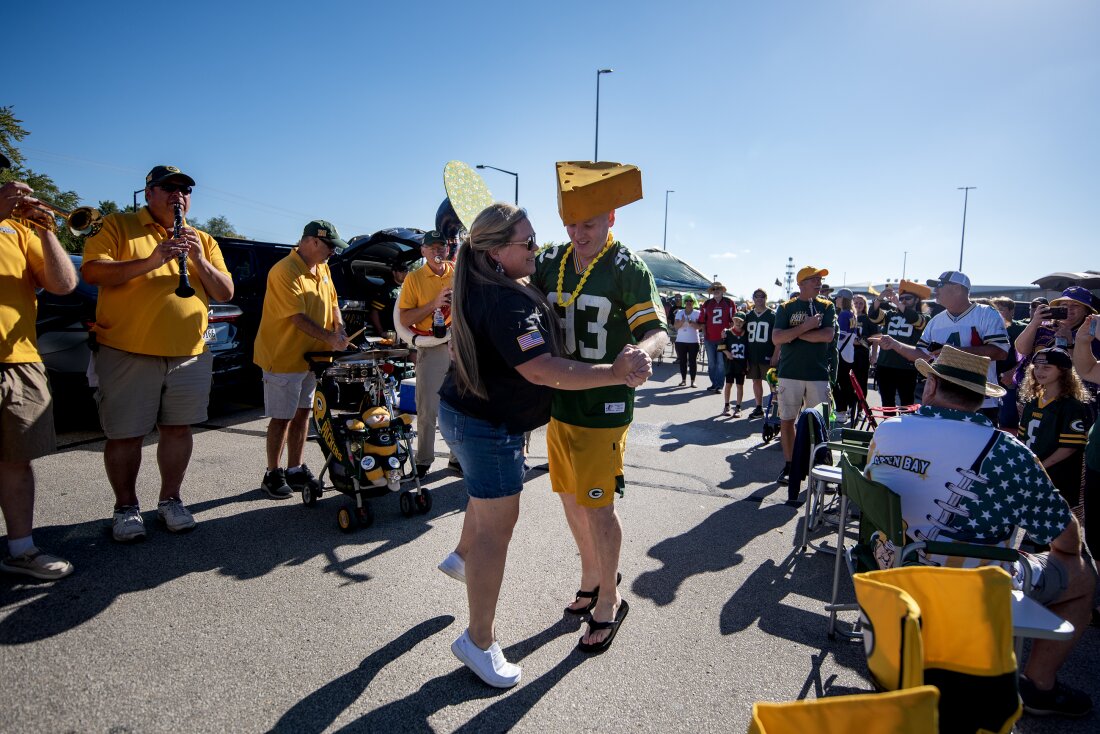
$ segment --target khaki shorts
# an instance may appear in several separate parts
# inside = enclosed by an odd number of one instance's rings
[[[135,354],[101,345],[95,356],[95,369],[99,386],[96,394],[102,428],[108,440],[144,437],[157,425],[180,426],[201,423],[207,419],[213,357],[208,350],[196,356],[164,357]]]
[[[819,381],[807,381],[780,377],[778,384],[778,406],[779,418],[783,421],[795,421],[804,407],[812,408],[831,399],[829,382],[825,380]]]
[[[268,417],[281,420],[291,420],[298,409],[311,409],[316,387],[316,379],[312,372],[278,373],[263,371],[264,397],[265,411]]]
[[[53,452],[56,448],[51,395],[44,365],[40,363],[0,363],[0,462],[23,462],[32,460]]]
[[[629,426],[610,428],[586,428],[563,423],[551,418],[547,434],[547,445],[551,483],[554,492],[574,494],[577,505],[596,508],[612,504],[616,493],[623,496],[625,484],[623,474],[626,436]]]

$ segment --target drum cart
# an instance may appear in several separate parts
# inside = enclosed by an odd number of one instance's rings
[[[431,490],[421,486],[413,460],[411,422],[409,416],[398,411],[397,388],[400,381],[412,373],[407,349],[369,349],[345,352],[311,352],[304,355],[318,381],[311,418],[326,461],[316,484],[303,489],[302,499],[305,506],[314,507],[326,489],[335,489],[351,498],[337,512],[337,524],[344,533],[370,526],[375,518],[368,500],[399,491],[399,506],[404,517],[427,513],[432,507]],[[402,489],[402,484],[414,482],[414,489]],[[323,484],[327,473],[332,483],[328,488]]]

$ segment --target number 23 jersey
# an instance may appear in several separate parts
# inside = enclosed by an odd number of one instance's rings
[[[548,299],[558,316],[563,319],[565,356],[584,363],[612,363],[626,345],[638,343],[649,331],[667,329],[665,315],[652,275],[644,263],[620,243],[614,242],[611,247],[597,262],[576,299],[565,309],[560,308],[557,286],[559,269],[568,245],[559,245],[546,249],[538,256],[532,282]],[[561,422],[584,427],[616,427],[629,424],[633,416],[634,389],[621,385],[578,391],[557,390],[553,401],[552,416]],[[583,269],[578,270],[575,253],[570,253],[563,277],[561,300],[568,302],[583,274]]]

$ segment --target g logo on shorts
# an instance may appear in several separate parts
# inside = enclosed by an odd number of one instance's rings
[[[590,498],[596,500],[600,499],[604,495],[604,491],[599,488],[593,488],[587,493]]]

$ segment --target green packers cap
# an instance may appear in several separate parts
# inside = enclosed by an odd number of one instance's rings
[[[162,182],[170,178],[175,178],[189,186],[196,186],[194,179],[189,176],[176,167],[163,165],[157,165],[146,175],[146,186],[152,186]]]
[[[347,242],[340,238],[339,234],[335,227],[329,222],[324,220],[313,220],[306,225],[303,231],[303,237],[316,237],[328,243],[332,248],[341,250],[347,247]]]
[[[446,240],[442,234],[442,233],[436,230],[432,230],[424,233],[421,245],[423,247],[430,247],[439,244],[446,245]]]

